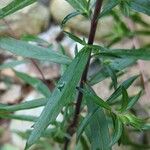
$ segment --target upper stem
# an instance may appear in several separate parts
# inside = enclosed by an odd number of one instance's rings
[[[96,3],[96,4],[93,16],[91,22],[91,26],[88,40],[88,44],[91,45],[93,44],[95,37],[98,21],[98,17],[100,13],[102,5],[103,0],[97,0]],[[74,115],[73,120],[67,131],[70,135],[71,136],[75,133],[75,129],[77,125],[80,112],[83,96],[83,93],[79,91],[76,104],[75,108],[75,112]],[[92,49],[89,49],[90,51],[89,57],[85,68],[82,75],[80,83],[80,88],[83,88],[84,84],[87,80],[88,69],[89,69],[91,55]],[[67,150],[69,142],[70,142],[70,139],[67,138],[65,139],[64,150]]]
[[[93,16],[91,23],[90,33],[89,36],[88,40],[88,44],[92,45],[94,41],[97,27],[98,22],[98,18],[101,10],[103,0],[97,0],[96,3],[96,4]]]

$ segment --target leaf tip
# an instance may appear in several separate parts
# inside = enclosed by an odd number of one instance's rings
[[[28,150],[29,148],[28,143],[26,143],[24,150]]]

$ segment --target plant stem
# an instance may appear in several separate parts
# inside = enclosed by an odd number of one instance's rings
[[[96,4],[92,20],[91,21],[91,25],[90,32],[88,40],[88,44],[91,45],[93,44],[95,37],[98,21],[98,17],[100,13],[102,5],[103,0],[97,0],[96,3]],[[71,124],[68,128],[67,132],[71,137],[74,134],[78,123],[78,120],[80,112],[83,96],[83,93],[79,91],[76,104],[75,109],[75,111],[72,123]],[[90,54],[88,60],[88,61],[82,75],[80,83],[80,88],[83,88],[84,84],[87,80],[87,76],[90,63],[91,55],[91,51],[92,51],[90,48]],[[70,144],[70,140],[69,138],[65,138],[64,150],[67,150],[68,148],[69,142]]]

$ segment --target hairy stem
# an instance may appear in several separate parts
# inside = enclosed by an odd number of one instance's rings
[[[88,44],[91,45],[93,44],[95,37],[98,21],[98,17],[100,13],[102,5],[103,0],[97,0],[96,3],[96,4],[92,20],[91,21],[91,25],[90,32],[88,40]],[[76,104],[75,109],[75,111],[72,123],[70,125],[68,128],[67,133],[71,136],[75,133],[76,127],[78,123],[78,120],[80,112],[83,96],[83,93],[79,91]],[[82,75],[80,83],[80,88],[83,88],[84,84],[85,81],[86,83],[88,71],[90,62],[91,54],[92,53],[90,53],[88,61]],[[67,138],[65,140],[64,146],[64,150],[67,150],[68,148],[69,142],[70,144],[70,140],[71,139]],[[91,48],[90,51],[92,51]]]

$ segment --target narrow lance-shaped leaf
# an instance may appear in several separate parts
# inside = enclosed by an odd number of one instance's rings
[[[38,45],[45,47],[50,47],[53,45],[51,44],[47,41],[39,37],[37,36],[39,35],[32,35],[28,34],[30,35],[25,35],[21,36],[20,40],[28,42],[33,42],[37,44]]]
[[[117,141],[118,143],[118,141],[120,138],[122,134],[123,130],[123,124],[122,123],[116,115],[115,119],[114,128],[114,132],[112,138],[112,140],[110,146],[113,146]]]
[[[61,24],[62,27],[71,19],[76,16],[80,15],[82,13],[75,11],[77,12],[73,12],[67,15],[63,20]]]
[[[146,60],[150,60],[150,49],[146,49],[142,48],[144,49],[140,48],[142,49],[133,49],[129,50],[123,49],[116,49],[107,51],[103,52],[105,51],[100,52],[100,55],[110,56],[119,57],[126,57],[135,59],[139,60],[138,59]]]
[[[122,87],[125,87],[123,88],[128,89],[132,84],[139,76],[140,75],[136,75],[136,76],[131,77],[123,82],[114,92],[108,99],[107,102],[110,104],[114,103],[116,100],[116,98],[120,96],[122,92]]]
[[[55,137],[57,130],[58,132],[57,128],[51,128],[47,129],[43,134],[42,137],[47,138],[51,138]],[[22,138],[26,140],[29,136],[32,130],[28,130],[24,132],[16,130],[13,130],[13,134],[14,133],[18,135]],[[48,149],[50,149],[51,148],[49,144],[48,145]]]
[[[49,99],[49,100],[36,123],[34,124],[34,128],[28,140],[27,141],[26,148],[28,148],[36,142],[38,142],[37,141],[48,126],[50,123],[50,122],[54,121],[62,109],[65,105],[72,101],[76,88],[77,85],[80,79],[89,57],[90,53],[89,49],[87,49],[86,47],[81,50],[73,61],[68,68],[62,77],[59,81],[57,86]]]
[[[125,58],[119,58],[112,60],[109,64],[109,65],[116,73],[124,69],[129,66],[133,65],[136,61],[135,59],[129,58],[131,59]],[[102,68],[102,69],[95,74],[90,77],[90,85],[93,85],[109,77],[110,75],[107,70],[105,66],[103,67]]]
[[[4,63],[0,65],[0,70],[8,68],[13,68],[18,65],[25,63],[27,62],[25,61],[13,61],[5,63]]]
[[[150,130],[150,123],[145,123],[142,128],[142,130]]]
[[[109,133],[108,122],[106,118],[106,116],[102,108],[96,106],[96,104],[94,104],[91,100],[86,98],[88,109],[89,113],[96,109],[97,107],[98,109],[91,119],[90,123],[89,121],[88,131],[89,129],[89,134],[87,135],[90,141],[91,145],[91,150],[111,150],[111,146],[110,148],[109,145],[111,141]]]
[[[51,94],[51,93],[48,87],[40,80],[36,78],[30,76],[24,73],[18,72],[19,71],[14,71],[17,76],[18,77],[27,83],[32,86],[38,91],[42,93],[45,97],[49,97]]]
[[[7,119],[11,119],[23,121],[35,122],[38,118],[38,117],[27,115],[23,115],[9,114],[1,114],[0,112],[0,118]]]
[[[38,46],[32,45],[24,41],[17,40],[12,38],[0,38],[0,48],[8,51],[14,54],[25,57],[30,58],[32,58],[45,61],[49,61],[62,64],[69,64],[71,61],[68,57],[52,50],[51,48],[46,48]]]
[[[87,44],[83,41],[83,40],[76,36],[71,33],[70,33],[66,31],[63,32],[73,40],[83,45]]]
[[[117,0],[110,0],[104,5],[103,10],[100,14],[99,17],[101,17],[108,14],[110,11],[111,13],[111,10],[119,4],[119,1]]]
[[[142,91],[140,91],[137,95],[132,97],[129,101],[128,105],[126,109],[127,110],[131,109],[136,103],[138,101],[142,94]]]
[[[14,0],[5,7],[1,9],[0,10],[0,19],[1,19],[7,16],[8,15],[9,15],[27,6],[32,4],[33,3],[37,1],[38,0]]]
[[[122,102],[121,100],[122,105],[119,111],[124,112],[126,109],[128,105],[129,101],[129,99],[127,91],[124,87],[120,87],[122,88]]]
[[[78,12],[85,14],[83,13],[88,14],[88,9],[87,11],[88,5],[88,4],[87,0],[66,0],[75,10],[80,11]]]
[[[139,130],[141,130],[144,124],[144,120],[140,118],[137,117],[131,113],[125,113],[127,114],[123,114],[119,115],[120,120],[124,123],[122,124],[129,125],[130,125]]]
[[[124,16],[128,16],[129,18],[130,12],[130,8],[128,2],[129,1],[121,1],[120,6],[120,8]]]
[[[150,16],[150,0],[132,0],[128,2],[130,7],[131,8],[138,12],[141,12]]]
[[[108,102],[106,102],[96,95],[92,88],[88,85],[86,83],[85,88],[86,89],[78,89],[82,92],[83,92],[86,98],[91,99],[91,101],[94,101],[92,102],[98,105],[103,108],[108,109],[106,110],[111,110],[111,107],[106,103]]]
[[[117,84],[118,84],[117,80],[117,76],[116,75],[115,70],[114,70],[108,65],[107,64],[106,68],[108,72],[108,73],[111,78],[114,88],[115,89],[117,89]]]
[[[79,126],[77,132],[77,140],[78,142],[83,132],[86,128],[91,120],[92,120],[93,116],[96,112],[98,109],[97,107],[96,109],[89,113],[87,115],[83,120]]]
[[[14,105],[10,105],[0,104],[0,112],[12,112],[21,110],[30,109],[37,108],[38,107],[45,106],[48,100],[49,99],[42,98],[40,99],[33,100],[31,101],[25,102],[18,104]]]
[[[82,149],[85,150],[90,150],[89,142],[88,141],[86,137],[85,136],[81,136],[80,140],[81,146],[82,144]],[[81,148],[80,147],[80,149],[81,149]]]

